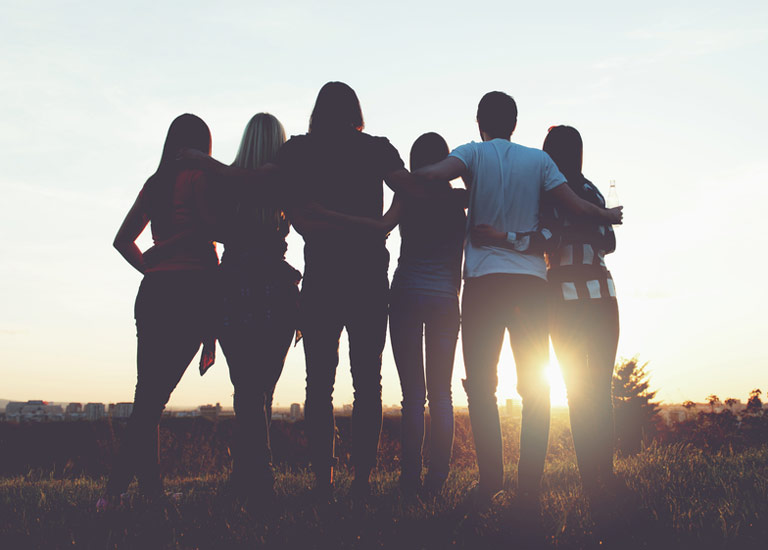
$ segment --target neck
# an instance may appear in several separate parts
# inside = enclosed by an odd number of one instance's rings
[[[480,130],[480,134],[483,142],[488,141],[495,139],[502,139],[507,141],[511,141],[511,135],[506,137],[494,136],[489,135],[488,133],[483,130]]]

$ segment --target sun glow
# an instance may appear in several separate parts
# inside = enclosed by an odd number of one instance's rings
[[[498,384],[497,395],[499,403],[504,403],[509,399],[519,401],[520,397],[516,390],[517,378],[513,354],[509,344],[508,337],[505,333],[505,337],[498,366]],[[545,370],[545,374],[550,385],[550,398],[552,407],[567,407],[567,393],[565,383],[561,373],[560,366],[550,345],[550,361]]]

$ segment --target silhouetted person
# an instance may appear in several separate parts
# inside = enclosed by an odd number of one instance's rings
[[[486,500],[503,488],[502,442],[496,396],[497,365],[505,331],[508,331],[518,376],[518,390],[523,402],[518,471],[518,489],[533,505],[538,499],[546,452],[550,417],[549,387],[545,374],[549,356],[548,347],[546,265],[542,254],[527,254],[516,251],[517,233],[529,233],[538,230],[540,197],[545,192],[565,209],[611,222],[620,222],[621,209],[605,210],[580,199],[565,185],[565,179],[546,153],[510,142],[517,120],[517,109],[514,99],[501,92],[489,92],[478,104],[477,120],[482,140],[457,147],[447,159],[414,173],[430,179],[452,179],[462,175],[470,194],[468,215],[470,235],[465,241],[464,288],[462,299],[462,338],[466,377],[465,384],[480,476],[477,497]]]
[[[307,376],[305,415],[311,463],[317,480],[316,491],[323,497],[330,495],[333,481],[335,427],[332,400],[341,330],[346,327],[349,339],[349,354],[354,390],[352,425],[352,458],[355,474],[352,493],[364,496],[369,490],[369,475],[376,462],[382,414],[380,372],[387,322],[389,256],[385,246],[386,234],[380,230],[363,226],[353,230],[332,222],[315,219],[311,209],[295,208],[291,216],[296,228],[304,238],[305,271],[301,294],[301,330],[304,336]],[[348,85],[329,81],[319,92],[311,117],[308,134],[292,137],[281,149],[276,160],[281,173],[293,191],[293,201],[300,205],[313,203],[329,211],[380,221],[383,207],[383,180],[395,190],[403,188],[411,180],[396,149],[384,138],[363,133],[363,117],[356,94]]]
[[[230,377],[233,384],[237,431],[233,449],[233,469],[230,485],[231,491],[246,497],[262,498],[273,494],[274,475],[272,471],[269,433],[274,389],[282,371],[287,353],[294,335],[297,322],[300,273],[284,260],[290,223],[281,207],[273,200],[247,193],[245,188],[227,201],[219,215],[217,236],[226,246],[221,260],[219,287],[223,298],[222,325],[219,329],[219,339],[229,367]],[[245,130],[233,167],[255,171],[273,160],[279,148],[285,141],[285,132],[279,120],[268,113],[259,113],[250,120]]]
[[[552,342],[567,386],[571,426],[581,479],[585,492],[594,498],[602,494],[613,479],[613,426],[612,379],[619,334],[618,306],[612,277],[605,264],[604,257],[615,249],[615,236],[612,226],[587,217],[575,216],[556,207],[553,212],[561,235],[559,246],[550,254],[548,276],[551,295],[551,332]],[[551,128],[542,146],[567,179],[568,186],[581,198],[600,207],[606,206],[601,192],[582,173],[583,144],[579,132],[568,125]]]
[[[169,128],[158,169],[146,182],[115,237],[114,246],[132,266],[144,274],[135,305],[137,337],[137,379],[133,410],[107,485],[106,497],[99,500],[100,509],[117,504],[120,494],[126,491],[134,475],[138,476],[140,494],[153,500],[163,493],[158,458],[158,425],[163,410],[173,390],[209,332],[211,308],[212,281],[218,262],[214,244],[207,235],[213,219],[209,211],[210,189],[203,172],[183,168],[175,159],[180,149],[194,149],[209,155],[211,146],[210,131],[204,122],[194,115],[184,114],[175,119]],[[143,254],[134,242],[150,222],[155,246],[151,253]],[[178,243],[180,236],[184,236],[184,243]]]
[[[421,485],[422,455],[425,431],[424,405],[428,398],[430,419],[429,465],[424,487],[431,492],[438,492],[448,475],[453,438],[454,421],[451,388],[452,373],[460,321],[458,295],[460,289],[465,221],[466,190],[452,189],[449,181],[441,181],[433,186],[434,195],[424,199],[405,199],[396,196],[401,242],[398,266],[393,278],[390,301],[390,334],[393,352],[402,388],[402,445],[400,485],[404,493],[413,494]],[[448,155],[449,149],[443,138],[435,133],[427,133],[415,140],[410,153],[410,166],[412,170],[440,161]]]

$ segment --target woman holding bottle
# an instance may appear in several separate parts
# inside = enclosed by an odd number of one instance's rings
[[[619,316],[614,282],[604,260],[605,255],[615,250],[615,236],[612,226],[592,219],[576,217],[555,208],[553,215],[560,234],[559,245],[549,253],[548,279],[551,292],[551,309],[550,328],[552,341],[567,387],[572,434],[584,490],[592,499],[597,498],[609,487],[613,479],[613,427],[612,378],[619,335]],[[570,126],[555,126],[550,129],[543,146],[567,180],[569,186],[580,198],[605,208],[605,201],[601,193],[582,173],[583,144],[579,132]]]

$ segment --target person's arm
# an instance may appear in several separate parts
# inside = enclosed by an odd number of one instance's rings
[[[606,223],[615,224],[621,224],[623,217],[623,206],[608,209],[602,208],[582,199],[576,195],[567,183],[563,183],[546,192],[547,197],[553,201],[556,205],[576,216],[580,216],[592,218]]]
[[[316,203],[312,203],[300,210],[299,215],[307,221],[320,222],[330,228],[345,230],[368,230],[377,232],[388,233],[398,224],[401,209],[401,202],[396,196],[387,212],[379,219],[351,215],[329,210]],[[323,228],[315,226],[315,230]]]
[[[509,232],[505,233],[487,224],[479,224],[471,227],[470,234],[473,243],[479,246],[497,246],[525,254],[539,254],[550,251],[557,246],[555,234],[547,228],[543,228],[538,231],[526,232]]]
[[[449,156],[444,159],[434,164],[423,167],[415,170],[413,174],[418,177],[428,181],[449,181],[461,177],[463,178],[467,173],[466,166],[463,161],[453,156]]]
[[[135,241],[145,228],[149,222],[149,217],[144,208],[140,194],[127,214],[118,231],[113,242],[115,248],[126,260],[131,265],[141,273],[145,272],[147,266],[145,260],[141,251],[136,244]]]
[[[225,164],[200,151],[192,149],[184,149],[179,154],[179,160],[190,162],[196,167],[211,174],[224,183],[228,183],[246,186],[247,192],[257,194],[270,193],[280,171],[277,165],[269,163],[255,169],[246,169]]]

